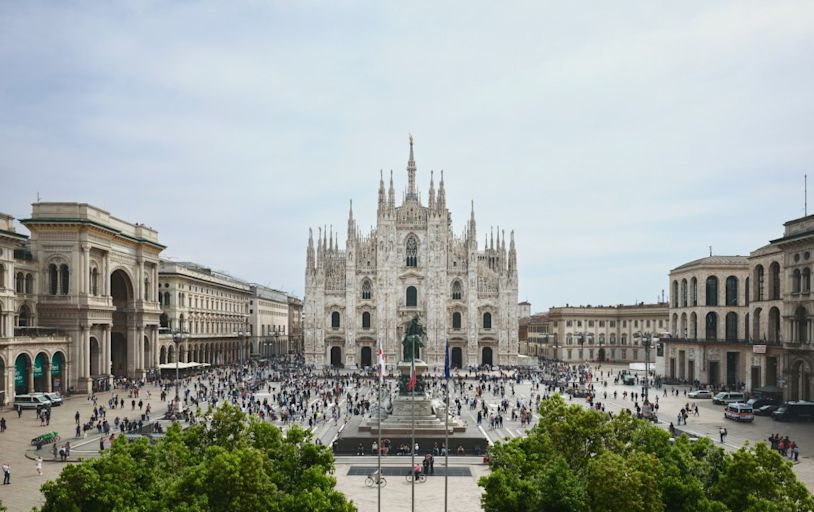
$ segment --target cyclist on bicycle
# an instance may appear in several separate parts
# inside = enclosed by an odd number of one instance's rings
[[[420,463],[416,463],[413,469],[414,479],[418,481],[422,473],[422,466]]]
[[[381,482],[381,475],[379,471],[380,470],[375,470],[374,472],[370,474],[370,478],[374,481],[375,484],[380,484]]]

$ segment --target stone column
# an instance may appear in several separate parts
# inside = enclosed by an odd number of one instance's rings
[[[30,361],[26,368],[26,372],[27,372],[26,376],[27,386],[29,393],[34,393],[34,386],[33,365],[34,365],[33,361]]]
[[[144,360],[145,356],[144,351],[144,326],[138,326],[136,330],[136,337],[135,350],[136,356],[135,363],[136,371],[139,375],[143,373],[144,369]]]
[[[89,326],[84,326],[83,329],[80,343],[82,344],[82,378],[90,379],[90,366],[91,368],[90,360],[91,356],[90,351],[90,339],[91,331]]]
[[[44,377],[45,385],[45,392],[51,393],[53,389],[52,382],[51,366],[51,362],[49,359],[47,363],[43,368]]]
[[[100,370],[101,374],[109,377],[111,373],[111,334],[112,326],[106,323],[103,327],[103,338],[101,351],[102,353],[102,364]]]
[[[137,356],[137,345],[135,341],[137,334],[135,326],[128,326],[126,338],[127,366],[125,370],[127,377],[132,378],[135,374],[138,367]]]
[[[110,276],[109,253],[105,253],[105,254],[102,260],[102,277],[101,292],[103,296],[110,296]]]

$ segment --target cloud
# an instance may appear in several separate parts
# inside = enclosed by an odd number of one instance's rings
[[[415,133],[420,187],[426,192],[430,169],[444,169],[455,234],[461,232],[474,198],[481,241],[490,224],[517,231],[522,297],[542,307],[565,303],[618,303],[657,296],[670,269],[707,252],[744,254],[778,235],[785,220],[802,215],[802,177],[814,155],[807,127],[814,111],[814,70],[809,62],[814,46],[814,6],[806,2],[684,3],[670,6],[635,3],[579,5],[527,2],[506,6],[476,1],[463,10],[457,3],[295,2],[153,2],[111,3],[6,3],[0,5],[0,158],[0,208],[22,218],[39,190],[45,200],[86,201],[158,229],[168,255],[200,262],[250,279],[302,293],[307,227],[332,224],[343,240],[349,198],[362,227],[374,225],[379,171],[394,169],[399,195],[405,186],[406,133]]]

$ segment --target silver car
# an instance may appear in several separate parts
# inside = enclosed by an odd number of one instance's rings
[[[688,393],[688,398],[699,399],[709,399],[713,398],[712,392],[706,389],[700,389],[698,390],[692,391]]]
[[[62,405],[63,399],[59,392],[52,392],[50,393],[44,393],[42,394],[46,399],[50,401],[52,406],[57,406]]]

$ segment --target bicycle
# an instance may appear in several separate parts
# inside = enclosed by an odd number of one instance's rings
[[[379,475],[377,479],[375,473],[366,477],[365,482],[366,487],[373,487],[377,485],[377,480],[379,486],[384,487],[387,485],[387,481],[383,476]]]
[[[416,484],[417,483],[422,483],[426,482],[427,478],[426,474],[422,472],[418,474],[418,478],[413,478],[415,477],[414,476],[413,470],[410,470],[406,476],[406,479],[407,483],[410,483],[415,479]]]

